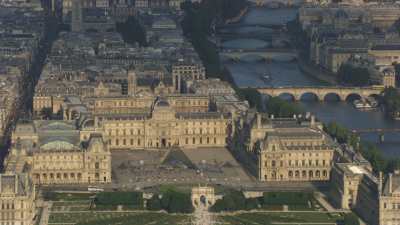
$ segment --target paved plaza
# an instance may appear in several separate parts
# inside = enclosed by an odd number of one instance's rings
[[[205,149],[185,149],[151,150],[113,151],[112,156],[112,165],[113,187],[123,188],[129,188],[149,186],[158,184],[181,183],[185,183],[189,184],[194,183],[232,183],[249,182],[252,180],[227,149],[223,148],[219,148]]]

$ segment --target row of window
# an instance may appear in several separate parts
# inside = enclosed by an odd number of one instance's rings
[[[109,139],[108,142],[109,145],[120,146],[138,146],[140,147],[142,143],[140,138],[135,141],[134,139]],[[210,137],[200,137],[198,138],[195,137],[191,138],[185,138],[185,143],[186,145],[193,144],[217,144],[217,139],[216,137],[212,138]],[[161,142],[156,142],[150,141],[147,146],[154,147],[158,147],[163,146],[163,147],[167,146],[171,146],[171,142],[168,141],[162,138]],[[179,142],[175,144],[179,145]]]
[[[208,121],[202,122],[204,121],[188,121],[184,123],[180,123],[189,126],[201,126],[205,125],[210,126],[214,125],[215,126],[228,125],[228,123],[227,122],[219,121],[214,121],[212,122]],[[120,127],[135,126],[139,124],[135,123],[132,123],[126,122],[128,123],[108,123],[109,126],[114,127]],[[170,126],[178,126],[178,123],[176,122],[172,122]],[[154,124],[150,123],[149,122],[149,126],[151,126]],[[154,123],[155,126],[158,126],[158,123]],[[103,119],[99,118],[100,121],[103,121],[101,120]]]
[[[41,154],[39,155],[35,155],[34,158],[36,160],[82,160],[83,156],[82,154],[60,155],[49,155]],[[101,159],[105,159],[108,157],[104,156],[99,156],[98,155],[91,157],[92,156],[87,156],[87,160],[94,159],[98,160]]]
[[[306,153],[302,152],[304,153],[289,153],[288,156],[291,157],[314,157],[327,156],[331,155],[331,152],[322,152],[324,153],[318,152],[312,152]],[[277,153],[266,153],[265,156],[266,158],[270,158],[283,157],[283,154]]]
[[[384,209],[399,209],[400,211],[400,203],[396,203],[398,204],[394,203],[390,204],[386,203],[384,203]]]
[[[326,161],[327,160],[321,160],[323,161],[317,160],[297,160],[291,161],[293,160],[288,160],[286,164],[283,160],[279,161],[279,167],[290,166],[324,166],[328,165]],[[278,166],[278,162],[272,159],[270,163],[272,167],[276,167]],[[268,161],[265,161],[265,166],[268,167]]]
[[[311,170],[307,172],[306,170],[301,171],[295,170],[297,171],[288,171],[288,178],[294,178],[298,179],[303,178],[327,178],[328,176],[328,172],[327,170],[323,170],[322,173],[320,170],[316,170],[316,171]],[[278,179],[277,173],[276,172],[272,172],[271,174],[271,178],[274,179]],[[279,175],[279,179],[283,180],[285,175],[281,174]],[[264,178],[267,179],[268,177],[268,175],[264,175]]]

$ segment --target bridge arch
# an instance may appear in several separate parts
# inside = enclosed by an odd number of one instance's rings
[[[375,100],[379,100],[381,96],[378,94],[371,94],[367,97],[371,97],[375,99]]]
[[[287,92],[281,92],[283,93],[279,93],[277,96],[282,99],[286,100],[295,101],[299,99],[293,94],[294,93]]]
[[[334,92],[328,92],[330,93],[326,93],[324,96],[322,100],[327,101],[341,101],[343,100],[339,94]]]
[[[305,92],[301,94],[299,100],[306,101],[312,100],[313,101],[319,101],[320,99],[320,98],[316,93],[312,92]]]
[[[362,96],[360,94],[356,93],[351,93],[347,95],[344,99],[344,100],[352,102],[352,101],[362,99]]]
[[[253,62],[256,61],[264,61],[267,59],[262,55],[258,54],[254,54],[250,53],[250,54],[241,55],[241,56],[237,58],[241,61],[246,61],[244,62],[249,61]]]

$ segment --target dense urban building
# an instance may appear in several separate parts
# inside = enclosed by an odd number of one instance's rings
[[[17,174],[12,172],[10,173],[0,173],[0,224],[28,225],[33,224],[36,213],[35,201],[36,199],[36,192],[35,185],[32,183],[28,174]]]
[[[62,121],[35,121],[18,123],[12,135],[12,145],[10,153],[5,162],[5,172],[11,172],[28,173],[35,184],[49,185],[54,184],[107,183],[111,182],[111,154],[108,145],[104,141],[100,134],[93,134],[85,140],[80,140],[80,132],[74,122]]]
[[[332,171],[332,198],[339,208],[347,209],[351,209],[357,212],[368,224],[375,225],[393,225],[399,223],[399,212],[400,208],[399,189],[399,172],[397,171],[393,174],[389,173],[386,177],[381,173],[377,177],[365,166],[354,163],[336,163]]]
[[[335,143],[322,130],[321,124],[317,123],[313,116],[310,121],[302,122],[296,119],[284,119],[266,118],[258,113],[255,119],[251,126],[249,145],[249,151],[257,156],[258,172],[258,179],[262,181],[306,181],[329,180],[331,168],[334,160]]]
[[[391,86],[392,84],[387,75],[381,72],[387,67],[397,63],[399,57],[397,49],[400,43],[400,39],[399,35],[396,31],[397,22],[400,17],[397,9],[400,6],[396,3],[372,4],[365,3],[361,4],[346,1],[346,3],[324,3],[329,5],[313,4],[306,4],[300,9],[299,16],[299,21],[304,31],[310,39],[309,59],[312,64],[334,74],[338,73],[342,65],[349,62],[356,57],[370,60],[369,66],[374,69],[373,73],[374,75],[373,82],[386,86]]]

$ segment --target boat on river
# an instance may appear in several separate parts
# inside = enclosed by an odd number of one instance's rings
[[[260,79],[264,81],[265,83],[269,83],[272,79],[272,77],[269,71],[267,72],[266,72],[260,75]]]
[[[374,102],[371,101],[371,102],[366,99],[361,99],[357,100],[354,100],[353,103],[354,107],[359,110],[371,110],[376,108],[377,107],[377,103],[374,99]]]

